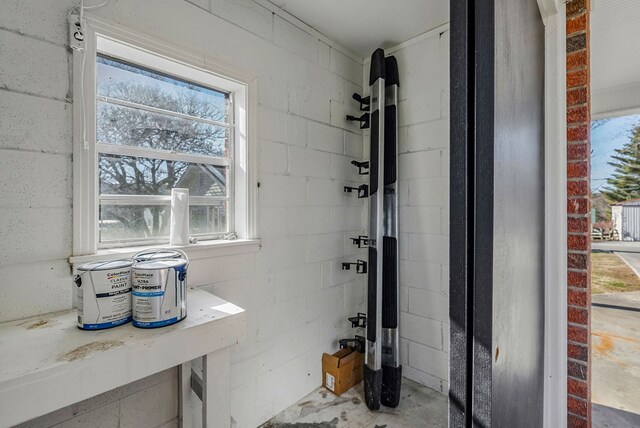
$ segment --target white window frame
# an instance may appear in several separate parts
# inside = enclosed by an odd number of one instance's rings
[[[108,244],[99,246],[98,227],[99,203],[98,154],[96,135],[96,60],[98,52],[152,69],[165,71],[174,76],[230,93],[232,102],[230,144],[233,155],[230,171],[232,189],[229,193],[233,219],[229,217],[229,228],[242,240],[251,240],[257,238],[256,211],[257,207],[256,182],[256,145],[255,138],[257,106],[257,79],[253,74],[245,72],[202,55],[179,48],[124,28],[105,23],[85,13],[82,29],[84,41],[75,40],[77,16],[70,16],[70,38],[73,51],[73,113],[74,117],[73,198],[73,255],[78,256],[99,254],[103,248],[114,246]],[[123,248],[144,244],[140,242],[127,242],[119,244]],[[216,244],[224,244],[223,240],[210,241]]]

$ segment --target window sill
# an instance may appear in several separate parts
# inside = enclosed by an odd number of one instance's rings
[[[88,255],[73,256],[69,258],[69,262],[74,268],[81,264],[91,262],[112,260],[131,257],[136,253],[142,250],[164,248],[173,248],[185,251],[191,260],[223,256],[249,253],[258,251],[260,247],[260,239],[239,239],[237,240],[209,240],[183,246],[157,245],[108,249],[99,250],[96,254]]]

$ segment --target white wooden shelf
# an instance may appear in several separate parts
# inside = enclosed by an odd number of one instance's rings
[[[229,426],[228,400],[229,390],[228,382],[230,366],[229,347],[244,339],[246,332],[246,321],[243,309],[203,290],[190,288],[188,294],[187,305],[188,317],[175,325],[157,329],[137,329],[130,324],[102,331],[83,331],[76,327],[76,310],[69,310],[0,324],[0,426],[12,426],[169,368],[185,364],[180,373],[190,373],[188,362],[203,355],[209,362],[206,378],[201,381],[211,397],[228,397],[215,405],[215,410],[203,404],[203,413],[220,415],[216,424],[211,418],[203,422],[209,426]],[[184,385],[190,384],[191,379],[182,379]],[[186,420],[191,420],[187,415],[180,415]]]

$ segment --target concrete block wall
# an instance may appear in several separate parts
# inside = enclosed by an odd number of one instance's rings
[[[321,384],[321,353],[337,349],[337,339],[354,334],[345,318],[364,309],[364,277],[340,269],[341,260],[366,256],[352,246],[348,238],[364,232],[364,207],[362,201],[342,191],[342,185],[362,183],[350,161],[363,158],[363,139],[356,125],[345,123],[343,114],[358,112],[350,93],[361,90],[362,60],[341,53],[303,24],[298,27],[249,0],[119,0],[93,12],[100,18],[257,74],[259,90],[258,157],[260,252],[194,260],[190,269],[191,285],[201,286],[247,309],[248,339],[232,350],[232,414],[239,427],[256,427]],[[38,2],[3,0],[0,24],[0,238],[6,250],[0,256],[0,322],[72,307],[72,280],[67,259],[71,254],[72,165],[70,52],[67,39],[67,14],[78,0],[45,0]],[[31,426],[77,425],[89,420],[107,426],[159,426],[176,422],[176,372],[171,370],[30,422]],[[130,407],[130,397],[163,405],[160,418],[155,405]]]
[[[178,404],[175,396],[178,386],[177,369],[170,369],[115,389],[53,412],[45,416],[19,425],[20,428],[107,427],[141,427],[178,428],[176,417]]]
[[[401,294],[400,307],[401,359],[405,376],[443,393],[448,391],[449,337],[449,223],[449,30],[435,30],[387,52],[396,56],[400,73],[399,108],[399,192],[401,265],[400,270]]]
[[[442,393],[448,393],[449,335],[449,95],[449,35],[448,24],[384,51],[388,55],[394,55],[398,62],[400,83],[398,112],[399,118],[399,180],[400,266],[400,354],[404,376]],[[368,87],[370,62],[367,57],[363,70],[364,92],[369,95]],[[363,134],[365,158],[369,159],[369,130]]]

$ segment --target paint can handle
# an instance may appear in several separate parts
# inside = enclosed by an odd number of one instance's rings
[[[189,257],[187,255],[183,250],[175,248],[168,248],[159,248],[143,250],[140,251],[131,256],[131,260],[136,264],[138,258],[143,255],[149,256],[149,260],[154,256],[161,253],[171,253],[171,252],[180,254],[186,261],[188,267],[190,263]],[[165,258],[161,257],[154,260],[168,259],[172,257]]]

